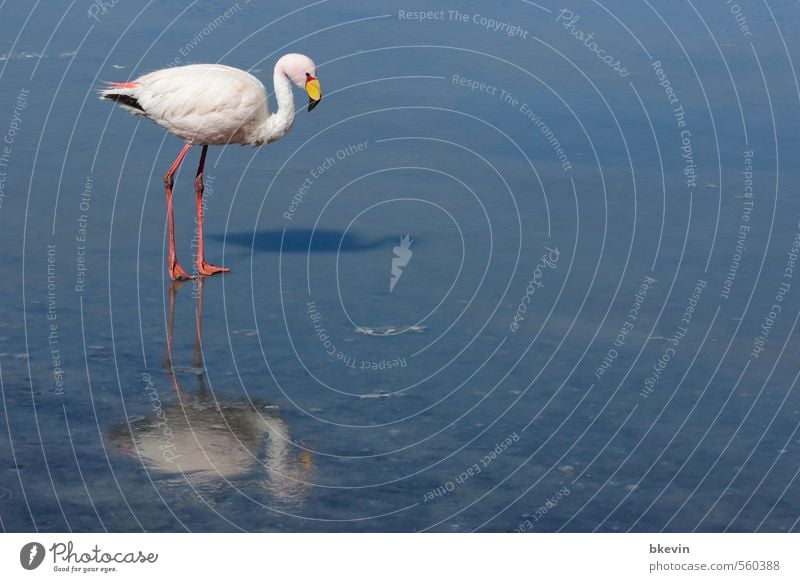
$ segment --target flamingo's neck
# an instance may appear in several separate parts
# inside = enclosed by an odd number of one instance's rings
[[[263,143],[270,143],[279,139],[286,135],[293,125],[295,114],[295,109],[291,82],[282,68],[276,65],[273,78],[275,95],[277,102],[277,110],[268,117],[264,125],[260,141]]]

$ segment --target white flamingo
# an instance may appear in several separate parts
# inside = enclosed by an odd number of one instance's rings
[[[209,145],[241,144],[256,147],[278,140],[289,132],[293,124],[295,112],[291,83],[305,88],[309,97],[308,112],[321,100],[321,88],[316,76],[316,66],[308,56],[288,53],[278,60],[274,69],[274,87],[278,108],[273,114],[269,112],[265,86],[255,77],[242,70],[218,64],[197,64],[159,70],[142,76],[130,82],[112,83],[100,91],[100,98],[112,100],[131,113],[147,117],[186,142],[183,148],[165,175],[170,249],[168,261],[169,274],[172,280],[192,278],[179,264],[176,257],[172,198],[173,176],[192,145],[203,145],[195,183],[199,245],[197,259],[198,275],[210,275],[230,270],[208,264],[204,261],[203,238],[203,211],[202,204],[204,163]]]

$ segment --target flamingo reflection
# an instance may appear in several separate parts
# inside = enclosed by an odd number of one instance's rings
[[[193,367],[173,366],[173,337],[176,297],[184,281],[172,281],[169,290],[165,353],[163,367],[178,401],[168,403],[169,398],[151,378],[145,377],[145,390],[152,403],[152,413],[144,418],[119,427],[111,433],[112,440],[119,449],[132,456],[138,456],[149,470],[164,475],[181,476],[199,490],[216,487],[229,483],[237,487],[255,483],[266,489],[276,501],[297,506],[304,501],[310,489],[309,483],[314,467],[313,455],[292,443],[288,426],[276,409],[263,402],[248,401],[245,405],[219,401],[206,384],[202,344],[202,309],[204,278],[192,281],[197,299]],[[184,390],[178,376],[190,375],[196,377],[197,391],[194,395]]]

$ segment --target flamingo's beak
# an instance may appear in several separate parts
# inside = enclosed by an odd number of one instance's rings
[[[308,112],[312,111],[320,101],[322,97],[321,89],[319,81],[314,77],[307,73],[306,76],[306,83],[305,88],[309,96]]]

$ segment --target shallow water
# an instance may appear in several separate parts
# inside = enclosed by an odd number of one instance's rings
[[[406,4],[381,0],[358,7],[334,0],[301,7],[285,2],[105,3],[5,4],[2,12],[0,236],[2,240],[0,323],[0,526],[6,531],[691,531],[797,531],[800,449],[796,351],[800,298],[794,242],[800,237],[797,164],[800,91],[795,70],[800,9],[741,0],[737,13],[721,2],[575,2],[568,8],[548,2]],[[177,138],[94,97],[100,80],[126,80],[167,65],[217,61],[251,70],[271,87],[271,68],[279,55],[294,50],[314,57],[326,97],[312,113],[300,112],[289,136],[264,148],[212,148],[206,168],[207,258],[233,271],[201,282],[170,283],[165,272],[166,224],[161,176],[181,147]],[[187,269],[192,263],[194,150],[177,178],[175,199],[179,256]],[[423,9],[434,12],[424,22],[407,13]]]

